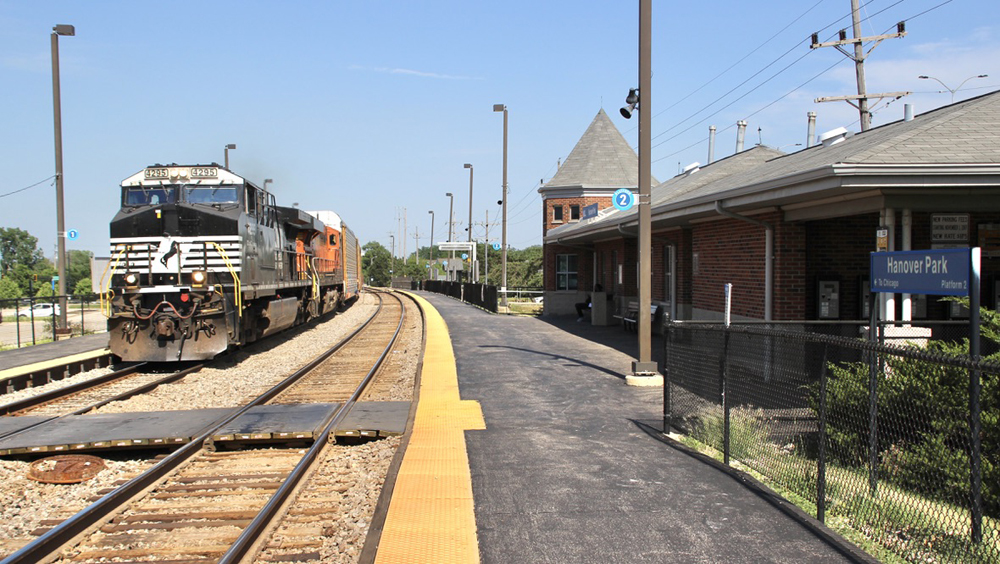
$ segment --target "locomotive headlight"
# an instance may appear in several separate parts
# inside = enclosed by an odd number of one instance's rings
[[[207,273],[204,271],[194,271],[191,276],[192,285],[198,287],[203,287],[207,279]]]
[[[125,280],[126,286],[130,287],[134,287],[138,285],[138,275],[134,273],[127,273],[125,276]]]

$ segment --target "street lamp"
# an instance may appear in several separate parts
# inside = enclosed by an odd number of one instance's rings
[[[470,174],[469,191],[469,211],[467,231],[468,231],[468,242],[472,243],[472,212],[473,190],[473,165],[469,163],[465,163],[463,167],[469,169]],[[469,278],[469,281],[474,283],[477,274],[474,270],[472,274]]]
[[[652,0],[639,0],[639,90],[631,89],[626,100],[627,107],[621,110],[623,117],[629,118],[635,109],[639,108],[638,201],[638,252],[639,264],[638,289],[639,297],[637,326],[639,358],[632,363],[632,374],[625,379],[630,385],[650,385],[663,380],[653,378],[658,375],[656,362],[651,360],[651,265],[652,261],[651,226],[651,114],[650,99],[651,77],[651,32]]]
[[[236,150],[236,145],[234,144],[226,144],[224,150],[225,148],[225,167],[228,171],[229,169],[229,158],[228,153],[230,149]]]
[[[507,297],[507,199],[508,191],[507,168],[508,128],[508,110],[506,106],[502,104],[494,104],[493,109],[494,112],[503,112],[503,153],[502,176],[502,209],[502,272],[501,295],[501,303],[504,308],[508,306]]]
[[[434,222],[435,216],[434,211],[431,210],[427,212],[432,216],[431,231],[431,236],[429,252],[429,260],[433,262],[434,256],[433,252],[434,246]]]
[[[53,90],[54,128],[55,159],[57,232],[57,255],[58,291],[60,306],[57,325],[57,332],[66,330],[67,303],[65,298],[66,290],[66,263],[64,201],[63,193],[64,189],[62,143],[60,83],[58,44],[58,36],[75,36],[75,29],[73,25],[60,24],[53,27],[51,39],[52,78]]]
[[[918,76],[918,79],[929,79],[934,80],[941,84],[946,89],[951,93],[951,102],[954,103],[954,97],[956,92],[967,82],[972,79],[979,78],[985,78],[989,76],[986,74],[977,75],[971,76],[962,81],[956,89],[952,89],[942,82],[941,80],[931,76],[923,75]]]
[[[264,179],[262,187],[262,188],[265,192],[267,188],[267,186],[269,183],[273,183],[273,179],[267,178],[265,179]]]
[[[453,240],[453,194],[449,192],[445,195],[450,198],[449,215],[449,232],[448,241],[450,244]],[[447,273],[449,281],[454,281],[454,252],[452,249],[448,265]]]

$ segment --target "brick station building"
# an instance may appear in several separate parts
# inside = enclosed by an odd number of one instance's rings
[[[876,250],[876,234],[880,227],[888,229],[888,250],[982,246],[982,305],[997,308],[1000,283],[1000,93],[992,93],[853,135],[845,131],[809,148],[789,155],[765,146],[757,146],[652,185],[652,301],[673,319],[720,319],[724,308],[724,284],[733,283],[733,318],[785,320],[866,319],[870,252]],[[546,315],[574,314],[573,306],[600,284],[613,296],[611,309],[620,314],[637,296],[637,208],[622,212],[612,207],[611,194],[620,187],[636,190],[637,158],[602,109],[553,179],[543,186]],[[940,320],[963,316],[960,309],[934,296],[888,296],[884,319]],[[593,323],[614,323],[610,315]]]

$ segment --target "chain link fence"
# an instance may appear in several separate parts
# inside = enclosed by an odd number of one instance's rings
[[[732,325],[675,322],[667,325],[665,344],[664,423],[711,447],[726,463],[748,470],[837,530],[848,532],[877,557],[913,562],[1000,562],[1000,400],[998,343],[983,339],[983,361],[973,362],[968,356],[967,324],[917,327],[881,326],[876,343],[860,337],[862,324]],[[983,335],[996,338],[984,325]]]
[[[106,331],[106,319],[100,311],[98,297],[94,294],[74,296],[56,296],[40,298],[24,298],[0,300],[0,349],[15,348],[53,341],[63,337],[81,336],[86,334]],[[66,308],[67,331],[63,334],[57,330],[57,321],[62,309],[62,303]]]

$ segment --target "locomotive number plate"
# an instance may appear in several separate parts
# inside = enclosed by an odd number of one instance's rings
[[[166,168],[146,168],[145,171],[145,179],[167,179],[169,176],[169,170]]]
[[[218,177],[218,169],[215,167],[192,167],[191,170],[191,178],[214,178]]]

